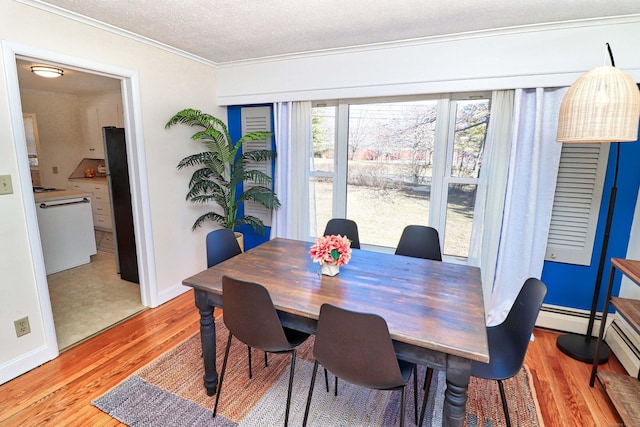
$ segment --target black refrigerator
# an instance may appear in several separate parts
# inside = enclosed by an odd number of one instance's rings
[[[116,247],[116,252],[118,267],[121,279],[139,284],[138,264],[137,259],[130,186],[127,157],[125,132],[124,128],[104,127],[103,132],[105,151],[105,160],[112,208],[114,236]]]

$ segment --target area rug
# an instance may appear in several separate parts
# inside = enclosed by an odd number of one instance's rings
[[[283,425],[289,370],[290,355],[269,355],[269,367],[264,366],[263,353],[253,350],[253,380],[248,379],[247,347],[234,340],[230,354],[216,419],[212,419],[212,409],[216,398],[207,396],[202,383],[204,371],[198,333],[135,373],[125,381],[91,404],[125,424],[138,427],[155,426],[226,426],[257,427]],[[330,373],[330,393],[326,392],[323,375],[319,374],[316,379],[308,426],[386,426],[399,425],[400,393],[370,390],[339,381],[338,397],[334,396],[333,379]],[[491,427],[506,426],[496,382],[472,378],[468,394],[466,427]],[[525,366],[517,376],[504,382],[512,424],[527,427],[541,426],[542,422],[529,371]],[[313,336],[299,348],[294,378],[289,426],[301,426],[311,376]],[[437,372],[431,386],[424,426],[440,426],[442,422],[442,406],[446,384],[443,372]],[[221,368],[227,332],[221,319],[216,319],[218,368]],[[413,385],[407,387],[405,425],[414,425]],[[423,393],[424,366],[418,369],[419,386],[418,405],[422,405]]]

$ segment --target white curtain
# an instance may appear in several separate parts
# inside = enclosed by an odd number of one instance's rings
[[[491,326],[501,323],[508,313],[525,280],[530,277],[541,277],[551,216],[558,168],[562,145],[556,141],[557,123],[559,106],[566,89],[538,89],[516,89],[513,129],[505,202],[499,243],[494,285],[487,314],[487,324]]]
[[[492,92],[491,111],[491,116],[487,132],[487,139],[482,160],[482,168],[479,179],[474,221],[469,258],[469,264],[481,267],[485,307],[489,306],[494,281],[506,189],[511,143],[514,102],[514,90],[502,90]]]
[[[274,113],[276,148],[277,155],[274,182],[274,189],[282,205],[280,209],[274,210],[270,238],[279,237],[304,240],[308,234],[309,226],[309,219],[307,214],[308,196],[308,164],[312,137],[311,116],[311,102],[284,102],[274,104]]]

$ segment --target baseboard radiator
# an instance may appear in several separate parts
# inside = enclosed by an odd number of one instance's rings
[[[610,313],[607,319],[607,327],[605,333],[605,341],[618,359],[630,375],[637,376],[640,368],[640,337],[625,320],[616,314]],[[536,323],[537,327],[545,328],[570,333],[585,334],[588,326],[589,315],[588,311],[544,304],[542,307]],[[597,313],[594,324],[592,335],[597,338],[602,318],[602,313]]]

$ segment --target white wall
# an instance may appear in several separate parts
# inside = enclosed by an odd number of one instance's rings
[[[630,234],[628,249],[626,257],[628,259],[640,260],[640,192],[639,190],[633,222]],[[625,298],[640,299],[640,285],[636,284],[627,277],[623,275],[619,296]]]
[[[216,105],[216,70],[211,66],[167,51],[9,0],[0,0],[0,39],[5,44],[16,44],[45,52],[119,69],[131,70],[138,77],[140,109],[135,115],[140,124],[140,143],[146,162],[146,175],[141,177],[142,185],[148,189],[151,236],[146,236],[155,255],[155,268],[150,273],[158,294],[153,296],[158,304],[181,291],[180,283],[184,278],[201,270],[206,264],[203,241],[207,230],[191,232],[191,225],[200,212],[198,208],[187,205],[184,199],[189,175],[176,171],[178,160],[198,149],[188,141],[189,129],[176,128],[168,131],[163,126],[173,114],[183,108],[194,107],[224,117],[226,113]],[[0,196],[0,344],[0,384],[55,356],[54,343],[48,342],[42,310],[45,303],[38,298],[37,276],[44,274],[41,256],[32,256],[32,237],[29,233],[31,217],[24,207],[33,202],[31,194],[23,191],[9,100],[9,94],[15,89],[8,86],[9,77],[16,65],[2,56],[0,60],[0,171],[0,175],[11,175],[14,194]],[[32,333],[19,338],[15,336],[13,320],[29,315]]]
[[[630,73],[640,82],[640,53],[637,44],[640,39],[640,14],[636,17],[586,21],[581,24],[550,25],[464,36],[433,38],[428,40],[382,45],[358,50],[348,49],[220,66],[218,77],[218,100],[221,105],[228,105],[291,100],[311,100],[451,92],[545,86],[567,86],[585,71],[603,64],[606,52],[605,43],[609,42],[613,50],[616,66]]]
[[[22,109],[24,113],[35,113],[40,143],[39,158],[39,169],[42,187],[68,188],[68,178],[78,164],[82,156],[83,133],[80,120],[82,112],[80,108],[80,100],[78,96],[49,92],[21,91]],[[53,166],[57,167],[58,173],[53,173]]]

